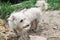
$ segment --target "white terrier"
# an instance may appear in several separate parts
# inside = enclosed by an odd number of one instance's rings
[[[12,13],[10,17],[8,19],[9,27],[14,28],[18,27],[28,29],[31,27],[30,24],[33,20],[37,19],[39,21],[40,20],[41,10],[38,8],[32,8],[28,9],[24,12],[19,11],[21,12],[16,12]]]
[[[8,19],[8,21],[9,27],[15,29],[13,28],[19,27],[23,29],[23,27],[25,31],[26,30],[30,29],[31,25],[30,24],[32,21],[36,19],[39,23],[40,22],[40,18],[42,14],[42,11],[41,6],[37,8],[24,9],[18,12],[13,12]],[[41,5],[46,5],[44,3],[46,2],[39,2],[43,4]],[[35,5],[39,5],[39,3],[37,2],[38,4]]]

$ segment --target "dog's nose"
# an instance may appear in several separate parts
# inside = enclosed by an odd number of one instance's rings
[[[26,28],[29,27],[29,24],[24,27],[22,28]]]

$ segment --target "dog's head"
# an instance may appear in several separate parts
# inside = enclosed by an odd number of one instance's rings
[[[28,19],[23,13],[19,12],[16,12],[12,14],[11,15],[8,19],[8,22],[10,22],[15,26],[18,27],[22,28],[27,30],[30,29],[30,23]],[[11,23],[9,23],[7,23],[9,24]],[[14,28],[14,27],[13,26],[13,28]]]

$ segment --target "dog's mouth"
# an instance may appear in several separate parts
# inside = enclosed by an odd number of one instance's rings
[[[26,28],[29,27],[29,24],[25,26],[22,28]]]

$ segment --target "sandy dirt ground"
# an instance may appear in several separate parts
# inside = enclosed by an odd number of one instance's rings
[[[46,37],[47,39],[48,40],[60,40],[60,10],[56,10],[52,11],[47,11],[42,14],[40,25],[41,29],[40,28],[41,32],[34,33],[31,35],[36,35],[34,34],[39,35],[43,37]]]

